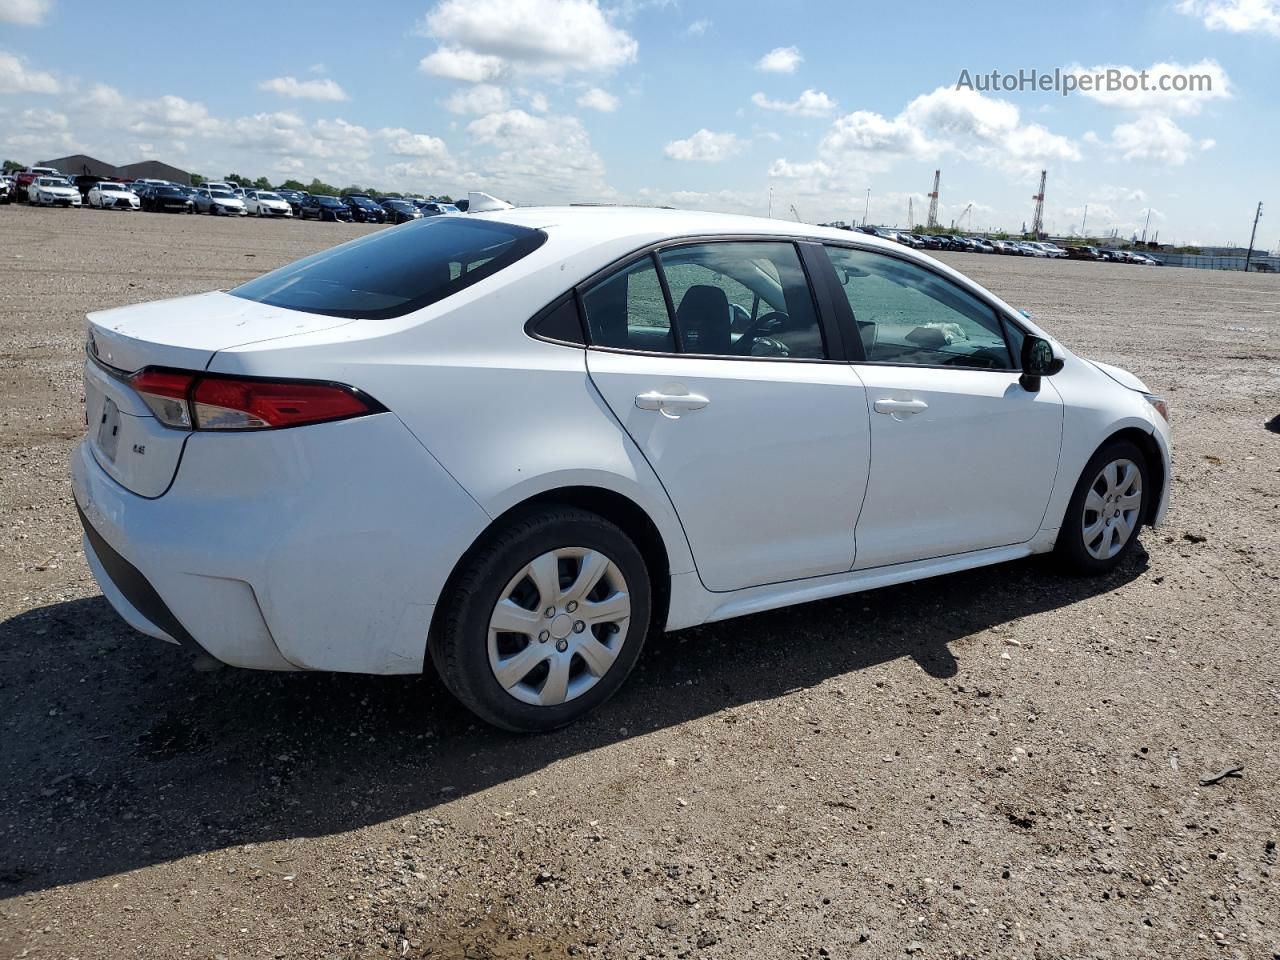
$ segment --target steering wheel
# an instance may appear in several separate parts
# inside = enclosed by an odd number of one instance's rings
[[[745,356],[751,356],[753,347],[757,341],[767,342],[783,349],[783,355],[789,355],[787,348],[777,340],[767,335],[770,331],[768,326],[773,323],[773,330],[784,326],[790,320],[788,315],[779,311],[770,311],[757,318],[753,324],[744,332],[740,336],[734,345],[734,353]]]

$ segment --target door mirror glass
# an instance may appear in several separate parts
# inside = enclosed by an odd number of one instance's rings
[[[1041,378],[1054,375],[1063,369],[1064,361],[1061,357],[1057,356],[1052,344],[1048,340],[1028,334],[1023,340],[1021,352],[1022,373],[1019,381],[1025,390],[1035,392],[1039,390]]]
[[[1063,366],[1063,360],[1055,355],[1052,345],[1049,341],[1039,337],[1029,335],[1023,340],[1021,363],[1024,375],[1039,377],[1051,376],[1059,372]]]

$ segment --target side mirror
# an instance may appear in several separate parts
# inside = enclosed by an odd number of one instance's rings
[[[1053,346],[1048,340],[1028,334],[1024,339],[1021,352],[1022,373],[1020,383],[1027,392],[1036,392],[1040,389],[1042,377],[1051,376],[1061,371],[1065,361],[1055,353]]]

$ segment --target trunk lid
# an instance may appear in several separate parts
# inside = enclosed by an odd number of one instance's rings
[[[148,366],[204,371],[219,350],[342,326],[355,321],[275,308],[218,292],[99,311],[89,315],[89,341],[85,367],[86,442],[100,466],[121,485],[140,496],[154,498],[163,495],[171,484],[190,433],[162,425],[124,378],[129,374]]]

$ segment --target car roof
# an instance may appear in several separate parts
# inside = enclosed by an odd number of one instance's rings
[[[855,240],[858,244],[897,252],[904,249],[901,245],[873,235],[779,219],[671,208],[601,205],[518,207],[506,210],[469,213],[469,217],[486,219],[535,229],[554,230],[558,235],[580,237],[583,250],[602,241],[629,237],[634,238],[638,246],[663,240],[704,235],[773,235],[794,238],[828,239],[847,243]]]

